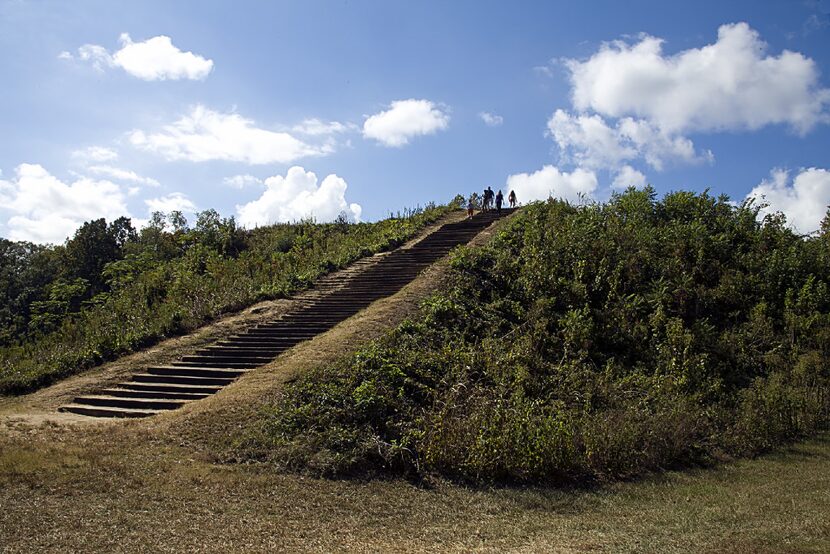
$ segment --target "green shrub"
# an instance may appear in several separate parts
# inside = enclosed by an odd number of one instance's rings
[[[803,239],[788,230],[779,216],[758,221],[758,208],[705,194],[673,193],[658,201],[652,189],[615,195],[608,203],[577,207],[554,200],[525,207],[484,248],[456,250],[451,262],[451,286],[423,304],[420,314],[354,356],[312,372],[292,384],[263,416],[261,427],[240,438],[239,455],[269,461],[289,469],[328,475],[426,475],[435,473],[472,482],[562,482],[626,478],[662,468],[704,463],[723,455],[751,455],[826,427],[830,420],[830,298],[830,242],[825,235]]]

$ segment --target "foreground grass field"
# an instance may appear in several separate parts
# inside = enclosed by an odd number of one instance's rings
[[[314,551],[508,551],[681,552],[827,552],[830,548],[830,435],[802,443],[755,460],[744,460],[711,469],[667,473],[639,481],[577,491],[508,488],[473,490],[442,483],[427,490],[398,480],[369,482],[320,480],[277,474],[261,466],[232,466],[212,464],[190,450],[155,440],[147,433],[117,424],[104,429],[18,428],[0,437],[0,537],[3,552],[62,551],[266,551],[276,549]]]

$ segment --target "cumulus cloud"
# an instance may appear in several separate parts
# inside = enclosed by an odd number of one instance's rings
[[[417,136],[430,135],[446,129],[449,124],[449,116],[447,112],[429,100],[421,99],[409,99],[392,102],[389,109],[370,116],[364,121],[363,132],[364,137],[376,140],[385,146],[394,147],[401,147],[409,143],[410,139]]]
[[[644,35],[633,45],[619,40],[605,44],[586,61],[566,60],[572,84],[572,103],[578,111],[590,110],[605,116],[617,118],[628,116],[646,119],[663,132],[680,133],[692,131],[753,130],[772,124],[786,124],[801,134],[809,131],[816,123],[828,121],[827,106],[830,102],[830,90],[819,85],[819,71],[815,61],[799,53],[785,50],[778,56],[768,55],[766,42],[747,23],[721,25],[716,43],[686,50],[671,56],[663,54],[663,39]]]
[[[233,188],[242,189],[247,186],[257,184],[261,184],[262,180],[250,174],[243,174],[241,175],[236,175],[223,179],[224,184]]]
[[[301,167],[295,166],[289,169],[285,176],[277,175],[264,180],[265,191],[258,199],[243,205],[237,205],[238,220],[244,226],[249,228],[273,223],[294,221],[306,218],[313,218],[321,222],[335,220],[341,212],[354,221],[359,221],[362,209],[360,205],[346,202],[345,195],[347,182],[333,173],[325,177],[319,185],[317,175]]]
[[[7,223],[8,237],[12,240],[23,240],[41,243],[60,243],[74,232],[83,222],[103,217],[109,220],[130,215],[125,202],[125,195],[119,186],[107,180],[95,180],[84,177],[69,184],[62,182],[38,164],[21,164],[16,168],[15,177],[8,181],[0,180],[0,205],[12,214]]]
[[[213,69],[213,61],[191,52],[184,52],[174,46],[170,37],[162,35],[151,38],[141,42],[133,42],[128,33],[122,33],[119,39],[121,48],[112,54],[103,46],[91,44],[85,44],[78,49],[78,59],[91,63],[96,70],[103,71],[107,68],[117,67],[138,78],[149,81],[160,80],[177,80],[182,79],[201,80],[207,77]],[[59,58],[69,60],[75,57],[66,51],[59,53]]]
[[[329,143],[317,146],[306,143],[285,132],[278,132],[257,127],[253,121],[234,113],[222,113],[197,105],[187,114],[174,123],[166,126],[158,133],[147,133],[138,129],[129,134],[129,140],[135,147],[158,154],[169,160],[187,160],[197,162],[221,160],[253,164],[288,163],[304,157],[327,155],[333,151]]]
[[[597,114],[573,115],[559,108],[548,121],[548,132],[558,145],[564,161],[591,169],[619,169],[622,163],[631,160],[642,158],[655,169],[662,170],[666,162],[677,162],[690,163],[712,158],[710,153],[698,154],[691,140],[687,138],[670,134],[644,120],[625,118],[618,120],[614,126],[609,125],[603,117]]]
[[[612,188],[624,190],[631,186],[636,187],[643,187],[646,183],[646,178],[644,174],[629,165],[624,165],[617,173],[612,183]]]
[[[570,173],[561,171],[556,166],[546,165],[534,173],[523,173],[510,175],[506,180],[506,191],[515,190],[519,202],[527,202],[537,200],[545,200],[550,197],[557,198],[573,202],[580,202],[587,198],[592,198],[598,185],[597,178],[594,172],[579,168]]]
[[[107,165],[93,165],[87,167],[86,171],[96,175],[107,177],[116,181],[124,182],[125,181],[153,187],[157,187],[161,184],[155,179],[139,175],[133,171],[123,169]]]
[[[763,181],[748,194],[746,198],[754,198],[759,202],[767,203],[768,207],[762,209],[758,216],[781,212],[786,216],[788,223],[796,232],[806,234],[819,229],[820,223],[830,205],[830,170],[817,168],[802,169],[791,181],[788,170],[778,169],[772,171],[769,179]]]
[[[198,209],[194,203],[183,193],[179,192],[174,192],[167,195],[155,198],[145,200],[145,204],[147,205],[150,212],[157,212],[169,213],[173,211],[178,211],[190,213],[195,213]]]
[[[503,117],[499,115],[488,112],[480,112],[478,115],[481,120],[488,126],[493,127],[499,126],[503,124]]]
[[[105,162],[114,160],[118,158],[118,153],[114,150],[110,148],[98,146],[90,146],[85,149],[73,151],[72,157],[87,162]]]

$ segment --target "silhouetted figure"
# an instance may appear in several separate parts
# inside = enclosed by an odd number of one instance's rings
[[[516,195],[514,190],[511,190],[511,191],[508,197],[508,200],[511,208],[515,208],[517,199],[516,200]]]
[[[472,194],[469,199],[467,207],[468,219],[472,218],[474,214],[474,199]]]
[[[484,193],[484,210],[487,211],[492,209],[494,194],[490,186],[488,186]]]
[[[501,215],[501,210],[504,198],[501,190],[499,190],[495,197],[496,208],[499,215]]]

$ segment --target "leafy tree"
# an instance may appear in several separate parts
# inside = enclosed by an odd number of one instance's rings
[[[124,249],[127,243],[137,241],[137,235],[128,218],[122,217],[117,219],[108,225],[103,218],[84,223],[66,243],[64,255],[65,263],[65,272],[68,278],[82,279],[89,283],[89,296],[107,289],[103,274],[104,267],[109,263],[122,258]]]
[[[0,346],[11,344],[27,332],[31,313],[31,304],[48,298],[48,285],[57,277],[61,270],[61,258],[62,247],[46,247],[27,242],[15,242],[0,238]]]

